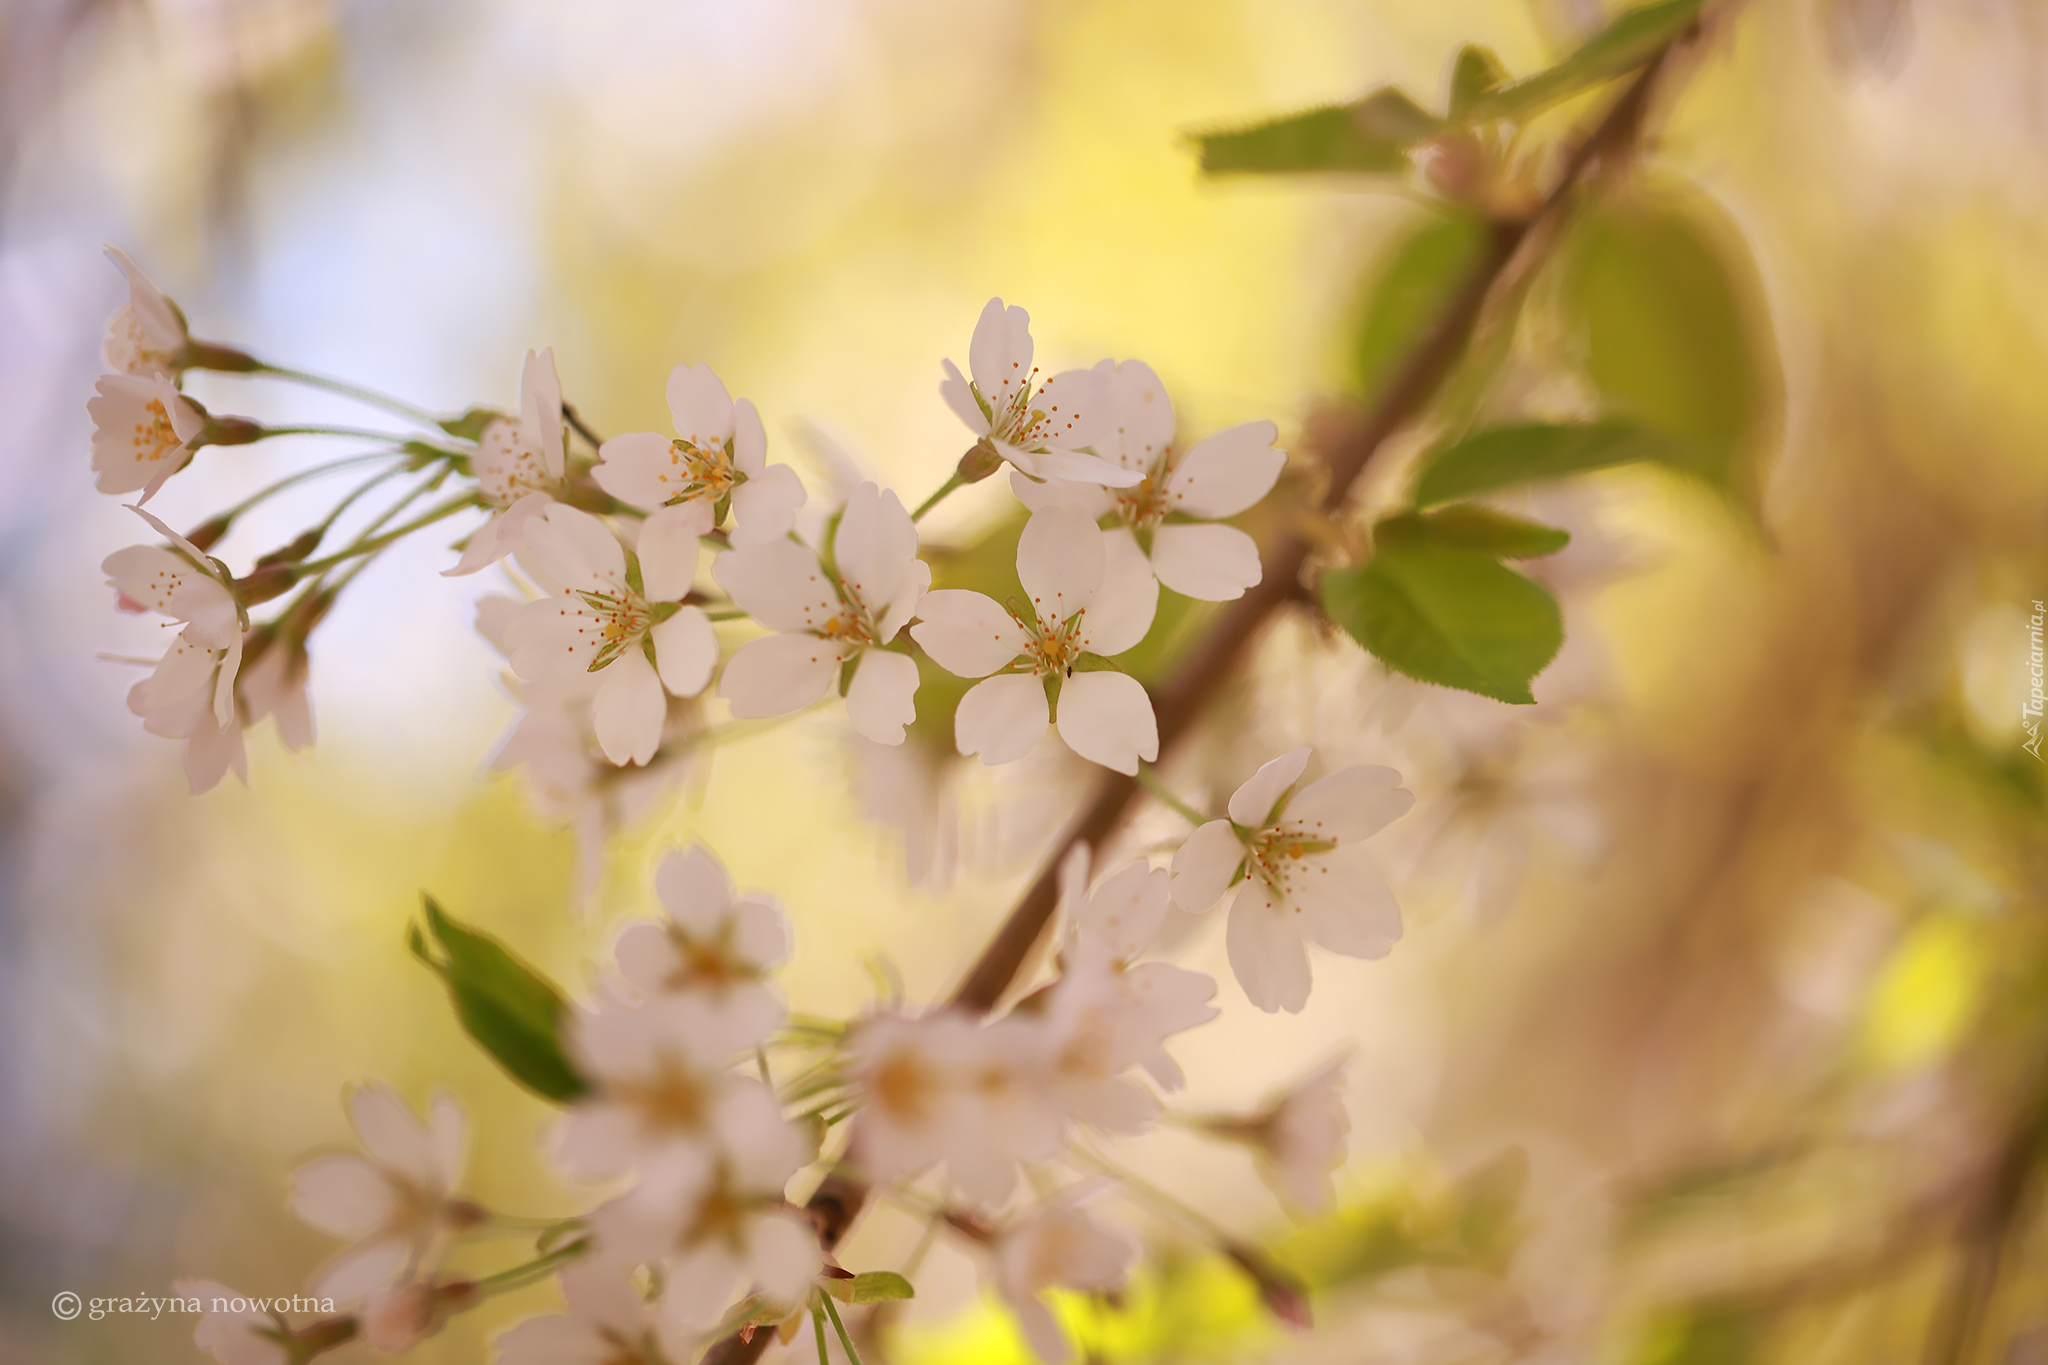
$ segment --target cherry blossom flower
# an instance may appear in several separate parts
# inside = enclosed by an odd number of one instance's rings
[[[392,1088],[375,1083],[356,1090],[347,1100],[349,1118],[367,1154],[339,1153],[315,1158],[294,1171],[290,1205],[295,1216],[321,1232],[354,1241],[315,1275],[314,1293],[344,1302],[358,1300],[435,1260],[450,1233],[474,1218],[474,1209],[452,1198],[465,1161],[466,1121],[459,1103],[443,1092],[433,1098],[424,1124]]]
[[[1112,403],[1102,376],[1094,371],[1071,369],[1036,385],[1028,312],[992,297],[979,317],[970,346],[971,383],[948,358],[940,394],[973,433],[1029,478],[1066,480],[1119,487],[1137,484],[1142,476],[1093,453],[1087,449],[1113,431]]]
[[[107,244],[104,252],[125,275],[130,290],[130,299],[115,310],[108,322],[102,350],[104,363],[113,374],[138,376],[173,375],[190,340],[186,322],[176,304],[166,296],[119,246]],[[130,491],[105,488],[101,491]]]
[[[1156,374],[1141,361],[1098,363],[1111,397],[1115,426],[1096,446],[1106,459],[1141,476],[1133,486],[1112,489],[1056,479],[1039,484],[1013,474],[1011,481],[1018,498],[1034,510],[1061,504],[1077,506],[1092,519],[1106,522],[1111,536],[1132,538],[1162,584],[1191,598],[1216,601],[1233,600],[1260,581],[1262,571],[1256,542],[1241,529],[1211,523],[1247,510],[1268,494],[1286,461],[1286,454],[1272,447],[1279,433],[1270,421],[1254,421],[1217,431],[1183,451],[1174,446],[1175,418],[1172,406]]]
[[[1346,1157],[1349,1120],[1343,1098],[1344,1072],[1349,1058],[1339,1056],[1287,1087],[1250,1118],[1207,1120],[1202,1126],[1224,1137],[1247,1144],[1257,1155],[1262,1178],[1285,1203],[1310,1214],[1325,1211],[1335,1202],[1331,1175]]]
[[[702,609],[680,604],[690,591],[698,550],[691,514],[681,508],[654,515],[640,529],[637,555],[632,557],[597,517],[556,503],[526,524],[526,563],[558,594],[524,605],[508,628],[511,662],[522,679],[566,685],[586,673],[603,678],[589,701],[593,726],[604,755],[616,765],[648,763],[660,745],[667,708],[664,693],[689,697],[705,688],[718,655],[716,637]]]
[[[470,463],[482,500],[493,510],[490,519],[470,536],[455,567],[443,571],[444,577],[472,574],[520,547],[528,523],[543,514],[562,490],[565,468],[561,388],[551,349],[527,353],[522,367],[520,416],[493,418],[485,425]]]
[[[1232,897],[1226,938],[1231,965],[1248,998],[1262,1010],[1299,1012],[1312,984],[1305,940],[1346,956],[1372,958],[1385,955],[1402,932],[1398,905],[1360,843],[1414,805],[1394,769],[1372,766],[1349,767],[1296,790],[1312,751],[1301,747],[1265,764],[1233,794],[1228,804],[1229,819],[1208,822],[1193,832],[1173,859],[1171,889],[1176,903],[1196,913]]]
[[[169,477],[187,465],[206,424],[204,414],[161,373],[107,374],[96,382],[96,396],[87,402],[88,413],[94,425],[91,450],[98,492],[117,494],[140,491],[146,503]]]
[[[212,1355],[219,1365],[292,1365],[293,1352],[282,1339],[283,1327],[279,1319],[244,1296],[215,1281],[175,1281],[171,1292],[180,1299],[199,1301],[204,1307],[193,1337],[197,1348]]]
[[[667,396],[677,437],[645,432],[620,435],[604,442],[592,476],[606,492],[635,507],[654,513],[669,507],[683,507],[689,534],[703,537],[717,527],[729,505],[734,521],[730,534],[734,545],[765,543],[787,534],[806,495],[791,467],[766,464],[766,434],[755,406],[746,399],[735,401],[708,366],[677,365],[668,379]]]
[[[596,1254],[570,1263],[557,1276],[569,1313],[530,1318],[494,1338],[499,1365],[668,1365],[656,1319],[629,1278],[633,1266]],[[680,1360],[687,1352],[677,1351],[674,1358]]]
[[[638,1262],[660,1259],[663,1270],[657,1313],[668,1330],[702,1329],[716,1322],[739,1292],[749,1288],[781,1307],[798,1307],[823,1264],[812,1227],[784,1204],[784,1185],[812,1154],[801,1133],[772,1109],[760,1113],[739,1140],[719,1155],[697,1150],[677,1152],[648,1168],[635,1188],[595,1210],[589,1219],[597,1244],[605,1253]]]
[[[570,1049],[592,1090],[560,1120],[555,1149],[556,1164],[576,1179],[603,1180],[694,1152],[709,1160],[745,1147],[761,1129],[782,1122],[775,1098],[760,1081],[729,1069],[732,1056],[753,1041],[704,1000],[690,997],[671,998],[661,1010],[635,1008],[609,994],[601,994],[592,1007],[578,1011],[567,1030]]]
[[[941,589],[926,594],[911,634],[936,662],[960,677],[983,678],[961,701],[955,715],[956,747],[990,765],[1012,762],[1027,754],[1047,729],[1057,695],[1057,732],[1083,758],[1129,775],[1157,755],[1157,728],[1149,696],[1135,678],[1101,667],[1102,660],[1138,645],[1150,627],[1157,604],[1157,585],[1131,541],[1110,541],[1077,509],[1056,506],[1032,516],[1020,538],[1017,565],[1030,610],[1007,610],[982,593]]]
[[[832,540],[831,561],[787,537],[748,545],[718,556],[712,573],[737,606],[775,632],[742,646],[727,663],[718,688],[740,718],[786,715],[812,703],[843,678],[848,716],[858,734],[880,743],[901,744],[906,726],[915,718],[916,664],[910,655],[885,648],[911,618],[930,583],[930,567],[918,558],[918,533],[896,494],[864,482],[850,493]]]
[[[309,660],[303,639],[285,636],[259,627],[244,636],[243,662],[237,680],[243,728],[251,727],[274,715],[279,738],[288,751],[299,751],[313,744],[314,726],[307,686]]]
[[[1070,1200],[1050,1202],[1012,1224],[999,1235],[993,1249],[993,1270],[998,1290],[1015,1315],[1032,1349],[1049,1365],[1059,1365],[1073,1356],[1073,1344],[1039,1294],[1055,1287],[1101,1292],[1121,1287],[1138,1252],[1130,1236],[1092,1218]]]
[[[614,946],[620,974],[652,1004],[673,996],[685,996],[706,1005],[721,1029],[743,1047],[763,1040],[783,1018],[784,1004],[766,979],[789,955],[789,926],[778,902],[761,893],[737,898],[726,870],[715,856],[700,845],[666,854],[656,870],[654,888],[668,915],[662,921],[640,920],[626,926]]]

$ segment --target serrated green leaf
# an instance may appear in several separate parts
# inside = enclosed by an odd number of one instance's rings
[[[1391,669],[1426,682],[1478,693],[1514,704],[1533,704],[1530,682],[1554,657],[1564,638],[1558,605],[1544,589],[1484,553],[1443,543],[1427,535],[1397,535],[1379,544],[1370,562],[1324,574],[1319,593],[1325,613]]]
[[[1349,105],[1316,108],[1238,129],[1196,135],[1201,149],[1201,168],[1206,174],[1261,173],[1395,173],[1407,170],[1407,149],[1438,130],[1442,122],[1396,88],[1383,88]]]
[[[1757,466],[1777,371],[1754,267],[1734,227],[1705,200],[1691,196],[1656,194],[1602,202],[1579,223],[1570,243],[1565,274],[1567,296],[1582,325],[1587,372],[1613,409],[1674,440],[1664,460],[1754,506],[1760,481]]]
[[[569,1063],[561,1034],[567,1006],[559,989],[492,938],[457,921],[423,893],[425,934],[417,923],[409,926],[408,942],[412,952],[444,978],[463,1029],[517,1081],[548,1100],[566,1104],[584,1093],[588,1086]],[[430,951],[429,935],[444,955],[437,960]]]
[[[1408,536],[1419,535],[1443,544],[1473,550],[1504,559],[1534,558],[1553,554],[1569,545],[1570,537],[1566,531],[1472,504],[1460,504],[1423,516],[1407,514],[1382,522],[1376,535],[1381,544],[1401,537],[1408,523],[1417,523]]]
[[[1641,67],[1695,21],[1702,0],[1663,0],[1622,13],[1563,61],[1520,82],[1495,89],[1471,101],[1462,112],[1466,118],[1525,118],[1546,106]]]
[[[1527,482],[1563,477],[1629,462],[1649,460],[1685,468],[1693,462],[1672,437],[1630,421],[1611,421],[1595,423],[1525,424],[1488,429],[1444,446],[1425,458],[1414,498],[1417,506],[1426,507]]]
[[[1490,48],[1468,44],[1460,50],[1453,66],[1448,101],[1450,116],[1453,121],[1462,119],[1476,102],[1508,83],[1508,73],[1497,55]]]
[[[1442,315],[1446,304],[1466,285],[1486,253],[1491,228],[1480,216],[1453,210],[1427,219],[1387,255],[1381,268],[1374,273],[1352,345],[1352,375],[1359,392],[1369,399],[1377,395],[1385,383]]]

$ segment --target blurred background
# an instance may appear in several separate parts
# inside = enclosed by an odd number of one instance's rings
[[[478,1197],[536,1216],[579,1208],[541,1158],[548,1113],[471,1047],[401,937],[421,888],[579,986],[663,847],[700,837],[795,916],[792,1001],[820,1013],[861,1009],[879,951],[918,1001],[942,994],[1005,909],[1079,786],[1055,753],[994,781],[923,758],[907,787],[824,723],[797,722],[735,745],[625,826],[579,919],[576,840],[486,762],[515,708],[470,617],[488,578],[445,580],[436,538],[393,551],[354,586],[312,645],[319,747],[298,757],[253,734],[251,784],[188,797],[174,744],[145,735],[123,701],[154,628],[112,612],[99,561],[146,534],[91,482],[85,409],[121,281],[99,250],[117,240],[182,304],[197,333],[447,409],[514,403],[520,354],[553,345],[568,398],[603,432],[665,427],[661,382],[678,361],[706,361],[767,414],[772,450],[825,490],[837,451],[913,499],[941,482],[964,444],[935,387],[990,294],[1030,308],[1042,365],[1139,355],[1163,375],[1187,433],[1272,416],[1291,447],[1313,402],[1354,384],[1353,332],[1377,262],[1430,214],[1415,186],[1200,180],[1186,132],[1398,84],[1437,104],[1459,43],[1485,42],[1519,75],[1549,64],[1605,19],[1600,0],[587,0],[8,0],[0,21],[0,899],[0,1359],[51,1363],[192,1360],[191,1318],[55,1321],[51,1295],[163,1295],[182,1276],[289,1294],[331,1249],[283,1209],[290,1167],[348,1138],[341,1087],[383,1077],[418,1102],[443,1085],[471,1106]],[[1224,1018],[1177,1043],[1193,1110],[1239,1109],[1347,1049],[1353,1146],[1336,1215],[1295,1231],[1242,1156],[1167,1130],[1128,1157],[1318,1283],[1321,1331],[1303,1338],[1264,1324],[1241,1279],[1160,1222],[1136,1221],[1160,1259],[1117,1312],[1069,1305],[1103,1359],[2048,1362],[2048,1265],[2037,1200],[2048,1149],[2048,821],[2041,764],[2022,749],[2030,616],[2048,584],[2048,12],[2029,0],[1791,0],[1739,7],[1673,83],[1641,181],[1675,197],[1729,264],[1756,389],[1761,526],[1675,481],[1631,468],[1579,479],[1529,505],[1576,536],[1540,573],[1565,602],[1571,641],[1523,710],[1389,679],[1351,643],[1294,623],[1272,633],[1232,714],[1175,766],[1183,790],[1221,798],[1264,757],[1309,742],[1327,763],[1393,762],[1421,803],[1376,843],[1407,910],[1408,937],[1381,963],[1320,957],[1305,1013],[1260,1015],[1229,979],[1219,922],[1181,924],[1180,960],[1218,975]],[[916,1361],[1021,1359],[959,1252],[929,1259],[892,1353]],[[1571,416],[1593,401],[1539,284],[1488,405]],[[318,453],[281,442],[207,452],[152,505],[182,527]],[[192,391],[218,411],[351,421],[347,407],[230,376],[198,375]],[[492,1332],[553,1302],[542,1285],[457,1319],[418,1359],[483,1361]],[[280,498],[216,551],[237,564],[292,535],[325,502]],[[998,480],[935,513],[931,538],[967,543],[1004,511]],[[883,1211],[844,1249],[850,1265],[899,1263],[918,1228]],[[1178,833],[1161,815],[1130,832],[1137,850]],[[1423,432],[1389,453],[1382,499]]]

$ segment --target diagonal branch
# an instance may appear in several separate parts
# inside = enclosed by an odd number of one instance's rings
[[[1649,61],[1590,134],[1576,146],[1554,190],[1530,216],[1496,221],[1475,270],[1369,409],[1346,410],[1329,422],[1319,441],[1329,474],[1323,511],[1337,511],[1348,500],[1366,465],[1387,439],[1420,416],[1457,363],[1484,310],[1528,244],[1538,246],[1554,236],[1581,186],[1597,168],[1630,155],[1636,146],[1656,87],[1675,50],[1697,30],[1689,30]],[[1269,558],[1261,583],[1236,601],[1154,697],[1162,758],[1192,730],[1271,616],[1302,595],[1301,576],[1314,547],[1307,537],[1296,533]],[[1010,988],[1057,905],[1058,868],[1066,850],[1081,841],[1097,847],[1118,827],[1141,788],[1134,776],[1106,773],[1093,798],[975,962],[950,1000],[951,1007],[975,1014],[988,1013]],[[864,1206],[868,1187],[850,1173],[832,1172],[805,1205],[827,1251],[839,1242]],[[751,1341],[729,1336],[708,1350],[701,1365],[744,1365],[759,1358],[769,1334],[757,1333]]]

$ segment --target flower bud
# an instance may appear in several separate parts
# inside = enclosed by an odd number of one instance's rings
[[[209,445],[236,445],[254,443],[268,435],[268,430],[260,423],[241,417],[216,417],[207,413],[202,431],[190,444],[194,448]]]
[[[1227,1257],[1252,1278],[1263,1304],[1276,1319],[1296,1331],[1307,1332],[1313,1328],[1313,1315],[1307,1287],[1297,1277],[1282,1269],[1256,1250],[1233,1243],[1222,1248]]]
[[[191,340],[178,357],[179,368],[245,373],[264,369],[264,364],[245,351],[217,343]]]
[[[995,473],[1002,466],[1003,458],[987,438],[983,438],[962,456],[957,467],[958,477],[965,483],[973,483],[984,479]]]
[[[317,548],[322,538],[321,528],[311,528],[301,534],[286,545],[265,554],[256,561],[257,570],[261,570],[277,564],[295,564],[303,560]]]
[[[294,563],[270,563],[235,581],[233,585],[237,597],[243,606],[252,606],[274,599],[289,590],[298,580],[300,572]]]
[[[211,549],[229,530],[233,519],[230,514],[223,513],[208,520],[186,534],[186,539],[195,547],[203,552]]]

